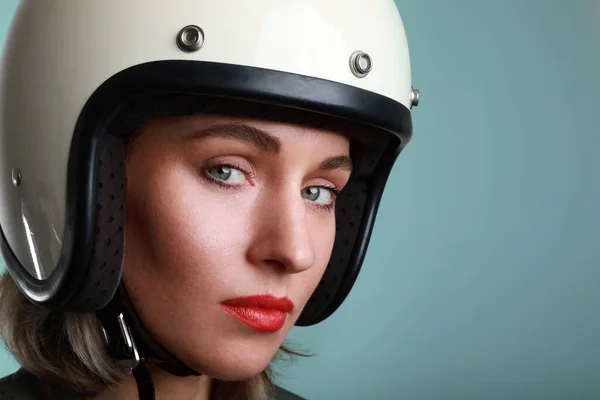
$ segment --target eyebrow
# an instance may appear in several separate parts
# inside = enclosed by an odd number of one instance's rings
[[[319,169],[326,171],[330,170],[341,169],[351,172],[353,167],[352,162],[350,157],[345,155],[341,155],[339,156],[331,157],[326,159],[320,164]]]
[[[219,124],[197,131],[192,134],[191,138],[196,139],[201,139],[207,137],[218,137],[244,141],[268,153],[276,154],[280,152],[281,148],[281,142],[278,138],[274,137],[265,131],[249,125],[240,123],[234,123],[230,124]]]
[[[192,139],[200,139],[208,137],[218,137],[244,141],[266,152],[273,154],[278,154],[281,150],[282,145],[280,140],[263,130],[247,124],[239,123],[232,123],[228,124],[217,124],[194,132],[190,137]],[[330,157],[322,161],[319,166],[320,170],[328,171],[338,169],[346,170],[352,173],[352,161],[350,157],[346,155],[341,155]]]

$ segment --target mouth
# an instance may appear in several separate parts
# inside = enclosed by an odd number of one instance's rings
[[[288,315],[293,309],[294,305],[292,301],[286,297],[279,298],[271,295],[265,294],[245,297],[233,298],[221,303],[221,307],[232,316],[244,324],[260,332],[276,332],[282,329],[285,324]]]

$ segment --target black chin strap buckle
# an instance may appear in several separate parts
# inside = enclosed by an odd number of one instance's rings
[[[155,390],[152,378],[145,361],[140,356],[131,330],[126,320],[124,313],[120,312],[113,323],[112,329],[103,327],[104,338],[108,353],[113,359],[115,364],[124,372],[128,373],[133,373],[138,389],[138,395],[140,400],[155,400]],[[117,324],[119,330],[115,329]]]
[[[116,323],[119,329],[107,329],[103,327],[104,338],[108,353],[114,361],[117,366],[124,372],[129,373],[139,365],[141,360],[134,338],[125,318],[124,313],[119,313],[116,319]],[[120,332],[120,335],[115,335],[116,332]]]

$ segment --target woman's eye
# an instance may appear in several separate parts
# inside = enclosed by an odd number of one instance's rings
[[[239,169],[226,165],[220,165],[211,168],[207,170],[207,173],[214,179],[227,184],[236,185],[245,183],[247,179],[244,173]]]
[[[324,206],[333,204],[335,196],[335,190],[330,188],[315,186],[311,186],[313,187],[308,187],[302,190],[302,197],[308,200]]]

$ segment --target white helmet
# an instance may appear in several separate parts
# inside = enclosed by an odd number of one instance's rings
[[[297,323],[302,326],[317,323],[332,314],[346,298],[360,270],[386,179],[400,150],[407,144],[412,134],[411,109],[418,101],[418,92],[412,88],[408,47],[403,24],[393,0],[301,0],[217,0],[125,0],[51,1],[21,0],[7,38],[0,75],[0,249],[10,274],[31,301],[47,307],[80,311],[104,310],[119,288],[122,266],[125,192],[124,143],[107,128],[127,110],[126,106],[150,95],[188,94],[256,102],[328,115],[366,127],[363,140],[369,141],[368,132],[384,132],[390,140],[361,173],[356,172],[337,202],[338,229],[330,266]]]

